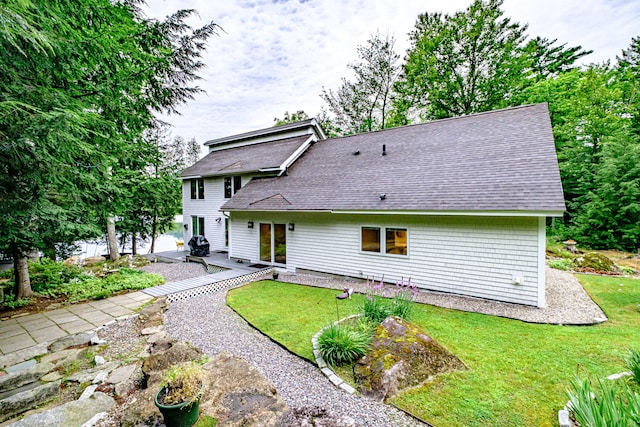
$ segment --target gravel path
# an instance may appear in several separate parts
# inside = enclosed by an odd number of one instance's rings
[[[225,292],[219,292],[208,296],[172,303],[165,315],[165,324],[170,334],[176,339],[188,341],[210,355],[223,351],[240,356],[258,368],[274,385],[290,409],[325,408],[335,415],[352,417],[361,426],[423,426],[424,424],[394,408],[360,396],[352,396],[334,387],[315,365],[291,354],[252,328],[225,304]],[[417,300],[422,303],[460,310],[477,312],[537,323],[576,324],[591,324],[606,320],[605,314],[592,300],[572,274],[554,269],[547,268],[546,308],[529,307],[515,304],[502,303],[432,292],[421,292]],[[283,281],[336,289],[352,287],[358,292],[366,292],[366,286],[363,281],[349,280],[326,276],[282,273],[279,278]],[[176,264],[159,264],[154,267],[158,273],[169,277]]]
[[[170,282],[186,279],[202,276],[208,274],[203,265],[198,263],[176,262],[153,262],[140,268],[146,272],[159,274],[164,277],[167,283]]]
[[[361,426],[377,427],[382,426],[424,426],[424,424],[392,407],[363,397],[350,395],[334,386],[319,370],[315,365],[291,354],[252,328],[225,304],[225,292],[219,292],[208,296],[171,303],[165,315],[165,324],[170,335],[179,340],[185,340],[211,355],[222,351],[242,357],[261,371],[273,384],[290,409],[315,408],[325,408],[332,414],[351,417]]]

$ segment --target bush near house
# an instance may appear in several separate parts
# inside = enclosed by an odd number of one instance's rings
[[[4,283],[0,284],[3,288],[5,298],[2,306],[2,310],[13,310],[24,307],[28,310],[30,305],[42,307],[55,300],[73,302],[89,299],[100,299],[108,297],[123,291],[143,289],[163,283],[164,279],[160,275],[147,273],[133,268],[122,267],[122,260],[117,264],[106,262],[86,268],[70,265],[44,258],[42,260],[29,262],[29,272],[33,291],[38,295],[36,297],[21,299],[16,301],[13,295],[14,282],[12,269],[4,271],[0,274],[0,279],[4,279]]]

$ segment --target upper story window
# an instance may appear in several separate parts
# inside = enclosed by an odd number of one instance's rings
[[[231,177],[224,177],[224,198],[231,198],[233,194],[234,194],[241,188],[242,184],[241,176],[235,176]]]
[[[190,180],[191,190],[191,199],[204,199],[204,179],[200,178],[201,179],[192,179]]]
[[[377,227],[361,227],[361,251],[366,252],[381,253],[395,255],[407,255],[407,228]]]

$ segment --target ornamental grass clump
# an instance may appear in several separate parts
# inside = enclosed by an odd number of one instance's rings
[[[204,379],[204,371],[200,364],[194,361],[173,365],[166,373],[160,385],[161,391],[158,397],[158,402],[164,405],[175,405],[183,403],[189,403],[197,401],[203,389]]]
[[[631,371],[632,375],[632,379],[636,384],[640,385],[640,352],[634,349],[630,349],[630,354],[626,362],[627,367]]]
[[[380,323],[390,316],[397,316],[408,321],[414,306],[414,299],[418,292],[416,286],[412,285],[410,277],[406,283],[404,278],[393,287],[384,288],[384,275],[377,285],[373,278],[370,282],[367,278],[367,291],[366,298],[363,303],[362,310],[363,315],[376,325]]]
[[[362,330],[354,329],[345,325],[333,324],[323,330],[318,339],[318,346],[324,360],[331,365],[336,366],[352,363],[366,354],[371,338],[369,334]]]
[[[599,381],[597,390],[593,387],[588,379],[580,379],[576,378],[571,383],[572,390],[568,391],[570,411],[580,426],[599,427],[621,427],[636,426],[640,424],[640,396],[630,388],[627,382]]]

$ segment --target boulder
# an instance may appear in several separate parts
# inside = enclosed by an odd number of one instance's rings
[[[0,422],[7,420],[27,411],[55,397],[59,396],[60,392],[60,381],[56,381],[45,384],[29,390],[14,394],[4,399],[0,400]]]
[[[205,393],[201,401],[201,413],[217,418],[219,427],[260,426],[264,427],[280,425],[278,421],[287,409],[283,400],[278,396],[274,386],[256,368],[240,357],[219,353],[203,366],[206,373]]]
[[[467,368],[461,361],[432,338],[423,333],[417,326],[398,317],[391,316],[386,319],[375,330],[373,339],[367,354],[357,361],[354,367],[354,378],[359,390],[363,395],[380,400],[393,396],[400,391],[420,384],[437,374]]]
[[[206,415],[218,419],[217,427],[262,426],[260,427],[280,426],[279,420],[286,410],[286,405],[278,395],[274,387],[257,369],[241,358],[220,353],[203,366],[205,373],[205,390],[200,402],[200,416]],[[193,348],[183,343],[178,343],[165,353],[151,356],[144,363],[143,370],[148,377],[147,388],[133,395],[129,405],[123,412],[121,426],[152,425],[162,424],[162,417],[154,402],[154,398],[158,391],[162,372],[174,364],[200,358],[202,353],[194,352]]]
[[[106,258],[102,256],[94,256],[92,257],[86,257],[84,260],[84,265],[88,266],[92,266],[106,261]]]
[[[599,253],[591,252],[590,253],[586,253],[583,257],[579,257],[576,261],[577,265],[582,268],[595,270],[597,272],[617,272],[618,270],[613,261],[604,255]]]
[[[26,417],[12,425],[12,427],[39,427],[62,426],[80,426],[93,418],[96,414],[108,411],[115,405],[115,401],[112,397],[100,392],[95,392],[91,397],[81,400],[77,400],[69,402],[49,410]]]
[[[81,262],[81,260],[78,254],[64,260],[63,263],[66,266],[79,266]]]

